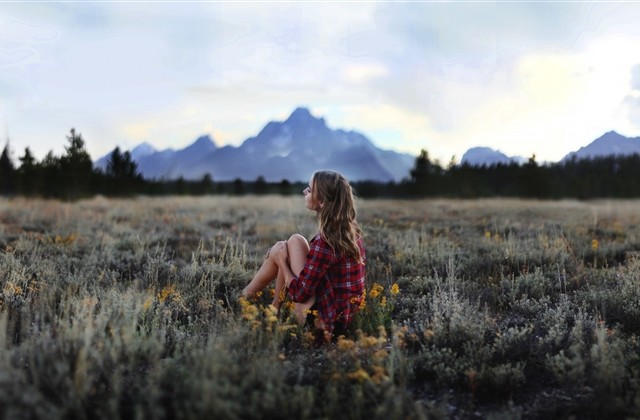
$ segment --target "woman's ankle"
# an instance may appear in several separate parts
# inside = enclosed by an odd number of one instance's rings
[[[241,290],[240,296],[246,299],[252,298],[255,294],[255,293],[250,291],[246,286],[242,291]]]
[[[271,304],[273,306],[279,311],[282,304],[282,301],[280,299],[276,298],[275,297]]]

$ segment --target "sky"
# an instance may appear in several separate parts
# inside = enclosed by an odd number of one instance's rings
[[[283,121],[296,107],[306,106],[315,117],[323,117],[330,128],[360,131],[380,148],[418,155],[423,148],[444,164],[461,159],[465,151],[474,146],[490,147],[511,156],[535,157],[539,161],[556,161],[612,130],[633,138],[640,133],[640,3],[463,1],[434,2],[350,1],[174,2],[0,2],[0,145],[9,144],[16,162],[28,146],[38,160],[51,151],[63,155],[71,127],[81,134],[94,161],[117,147],[127,151],[146,141],[158,149],[186,147],[201,135],[210,134],[218,146],[239,145],[272,121]]]

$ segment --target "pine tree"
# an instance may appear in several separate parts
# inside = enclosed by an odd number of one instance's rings
[[[9,195],[14,193],[16,189],[15,180],[16,182],[16,170],[12,160],[10,151],[9,142],[7,142],[0,157],[0,194],[5,195]]]
[[[425,195],[435,190],[434,186],[430,184],[434,181],[434,177],[438,174],[439,165],[433,164],[430,159],[427,150],[422,149],[420,155],[416,158],[414,166],[410,173],[414,194]]]
[[[47,154],[38,166],[42,181],[43,186],[42,193],[45,197],[59,197],[64,189],[62,184],[61,169],[61,164],[60,159],[54,155],[53,151],[49,151]]]
[[[37,186],[39,181],[37,163],[28,146],[26,147],[23,156],[19,157],[21,165],[17,172],[20,189],[19,190],[22,194],[29,195],[34,195],[37,191]]]
[[[135,192],[142,183],[142,178],[137,169],[137,163],[133,160],[129,151],[121,152],[119,147],[116,147],[111,154],[106,169],[106,174],[110,184],[109,193],[117,195],[126,195]]]
[[[89,193],[89,187],[93,171],[93,165],[90,157],[86,150],[81,134],[76,134],[75,128],[72,128],[68,137],[69,144],[66,148],[66,154],[60,158],[60,163],[61,175],[64,182],[64,189],[67,197],[71,199],[76,199]]]

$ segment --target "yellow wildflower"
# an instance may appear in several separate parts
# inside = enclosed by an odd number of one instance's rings
[[[355,299],[359,299],[359,310],[364,310],[364,309],[366,306],[366,296],[367,294],[365,289],[360,297],[354,298]]]
[[[435,334],[432,329],[426,329],[423,333],[424,338],[428,340],[430,340]]]
[[[374,373],[371,377],[371,379],[374,383],[379,384],[384,381],[388,379],[387,373],[385,368],[381,366],[373,366]]]
[[[375,337],[366,335],[361,333],[358,340],[358,344],[363,348],[373,347],[374,346],[378,344],[378,339]]]
[[[274,305],[271,304],[263,308],[263,310],[266,316],[268,317],[273,315],[277,315],[278,310],[277,309]]]
[[[151,306],[153,302],[153,298],[152,297],[148,297],[150,298],[147,298],[143,305],[143,309],[146,310],[150,309]]]
[[[291,324],[285,324],[287,325],[283,325],[279,326],[279,331],[284,332],[297,328],[297,325]]]
[[[210,300],[203,298],[199,298],[197,302],[197,306],[199,310],[205,311],[209,310],[212,306],[212,302]]]
[[[597,239],[593,239],[591,242],[591,247],[594,252],[596,252],[598,250],[599,246],[599,241]]]
[[[242,316],[245,320],[249,321],[254,320],[257,316],[259,312],[257,307],[254,305],[247,305],[242,308]]]
[[[381,341],[381,343],[385,342],[387,338],[387,333],[385,328],[383,325],[379,325],[381,326],[378,326],[379,338]]]
[[[339,350],[346,351],[352,350],[356,347],[356,343],[353,340],[347,339],[342,335],[338,337],[338,339],[337,346]]]
[[[379,296],[383,290],[383,286],[377,283],[374,283],[369,293],[371,298],[375,298]]]
[[[304,314],[307,315],[318,316],[318,311],[314,309],[315,310],[308,309],[304,311]]]
[[[360,382],[363,382],[370,379],[370,378],[369,374],[363,369],[361,368],[356,371],[352,372],[347,375],[349,379],[356,380]]]
[[[408,331],[408,327],[406,325],[394,331],[394,335],[399,347],[404,347],[405,343],[405,335]]]
[[[366,307],[366,300],[364,296],[363,297],[360,302],[359,306],[359,310],[364,310]]]
[[[381,350],[377,350],[372,356],[372,359],[376,362],[380,362],[385,360],[388,356],[388,354],[387,350],[383,349],[379,349]]]
[[[313,343],[315,339],[315,337],[313,333],[309,331],[305,331],[303,334],[303,341],[307,343]]]
[[[172,284],[163,288],[157,295],[157,299],[162,303],[169,299],[175,302],[181,302],[182,298],[179,292],[175,289],[175,285]]]
[[[20,286],[12,282],[7,282],[4,288],[3,289],[3,293],[7,296],[12,296],[21,295],[23,290]]]
[[[393,296],[398,295],[400,293],[400,289],[397,283],[393,283],[393,284],[390,291]]]

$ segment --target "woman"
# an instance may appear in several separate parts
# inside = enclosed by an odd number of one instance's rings
[[[313,309],[317,310],[316,327],[324,331],[329,337],[334,333],[342,332],[348,326],[359,307],[365,287],[365,252],[362,239],[362,233],[356,220],[356,212],[352,188],[343,175],[332,171],[320,171],[313,174],[308,187],[303,191],[306,207],[318,213],[319,231],[309,243],[301,234],[294,234],[286,241],[277,242],[268,252],[260,269],[242,292],[243,297],[250,297],[264,288],[275,278],[275,294],[273,303],[278,309],[282,303],[283,289],[288,289],[288,296],[296,303],[294,313],[299,323],[304,323],[309,312]]]

